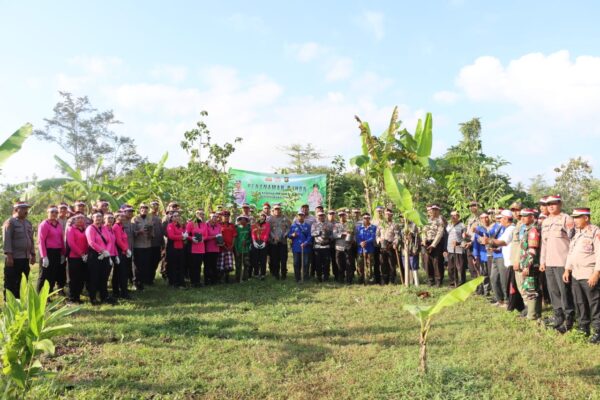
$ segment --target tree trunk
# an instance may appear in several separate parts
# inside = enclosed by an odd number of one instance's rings
[[[427,351],[426,334],[427,334],[425,330],[421,330],[419,343],[420,345],[420,355],[419,359],[420,361],[419,370],[421,374],[426,374],[427,372]]]

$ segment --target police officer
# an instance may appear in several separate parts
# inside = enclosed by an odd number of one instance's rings
[[[466,229],[463,235],[464,241],[463,246],[466,250],[466,255],[468,268],[472,279],[473,279],[479,275],[478,271],[476,267],[476,258],[473,253],[473,234],[475,230],[479,224],[479,215],[481,214],[479,210],[479,205],[477,201],[471,201],[469,204],[470,215],[466,222]]]
[[[447,257],[448,265],[449,285],[455,287],[459,286],[464,283],[463,279],[464,265],[465,260],[464,257],[463,238],[466,230],[464,225],[460,220],[460,216],[457,210],[453,210],[451,213],[451,219],[446,228],[447,236],[447,244],[444,250],[444,256]]]
[[[435,282],[436,287],[441,287],[444,275],[443,254],[443,240],[445,225],[440,215],[440,207],[436,204],[432,204],[427,207],[428,217],[428,223],[424,227],[422,231],[422,241],[424,265],[428,275],[429,285],[433,286]]]
[[[572,280],[572,287],[579,316],[579,330],[588,336],[590,332],[590,323],[595,332],[589,342],[596,344],[600,343],[600,286],[598,282],[600,278],[600,257],[598,257],[600,250],[600,228],[590,223],[591,212],[589,208],[575,208],[572,214],[576,228],[574,236],[570,243],[569,252],[566,262],[563,277],[565,284]]]
[[[381,249],[380,245],[376,240],[374,244],[374,254],[373,277],[376,283],[382,283],[381,270],[381,266],[380,259]],[[385,219],[385,215],[384,214],[385,208],[379,205],[375,209],[375,214],[373,217],[373,224],[378,228]]]
[[[23,273],[28,278],[30,270],[30,265],[35,264],[36,260],[34,243],[33,238],[33,227],[31,223],[27,218],[30,205],[24,202],[19,202],[13,205],[13,216],[4,222],[3,227],[3,248],[5,256],[4,277],[4,289],[11,291],[16,298],[19,298],[21,278]]]
[[[566,332],[572,328],[574,321],[574,304],[571,289],[571,284],[563,281],[566,259],[568,254],[570,239],[574,234],[574,219],[561,211],[561,195],[547,196],[549,216],[542,223],[542,243],[540,261],[540,271],[545,271],[549,291],[554,312],[554,318],[547,321],[549,325],[562,332]]]
[[[381,283],[387,284],[396,282],[396,270],[398,263],[398,256],[397,249],[400,237],[400,225],[393,220],[393,212],[390,208],[386,208],[384,212],[384,219],[380,221],[377,227],[377,243],[380,250],[380,260],[379,264],[381,268]]]
[[[335,224],[333,232],[333,237],[335,240],[335,256],[339,272],[338,281],[342,283],[352,284],[354,272],[355,255],[352,250],[354,241],[355,225],[353,221],[348,220],[348,216],[345,210],[339,210],[338,213],[339,221]]]
[[[272,215],[267,217],[267,221],[270,225],[270,230],[269,245],[268,243],[270,261],[269,265],[271,274],[277,279],[286,279],[287,275],[287,261],[288,257],[287,236],[291,226],[291,222],[286,216],[282,214],[282,209],[280,204],[275,204],[274,206]]]
[[[408,280],[404,282],[410,282],[411,275],[415,286],[419,286],[418,273],[420,249],[420,238],[418,228],[415,223],[409,220],[405,217],[401,215],[399,249],[401,261],[400,273],[404,280]],[[409,275],[406,274],[406,262],[408,262],[408,267]],[[408,259],[407,261],[405,253],[408,253]]]
[[[312,225],[311,230],[311,235],[314,240],[314,248],[316,269],[317,282],[328,281],[330,272],[330,243],[333,239],[333,225],[325,219],[325,214],[322,210],[317,213],[317,222]]]
[[[330,242],[330,256],[332,273],[335,281],[339,281],[340,271],[339,273],[339,269],[336,258],[335,242],[336,242],[333,238]],[[327,215],[327,220],[332,226],[334,229],[337,222],[336,217],[337,214],[335,210],[329,209]]]
[[[154,230],[152,218],[148,213],[149,208],[146,204],[142,203],[139,208],[139,214],[133,218],[132,222],[134,234],[134,241],[133,260],[134,266],[133,273],[134,277],[133,279],[136,290],[141,291],[144,289],[144,283],[149,282],[151,255],[151,247]]]

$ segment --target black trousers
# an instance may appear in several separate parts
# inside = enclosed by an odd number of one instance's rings
[[[372,268],[373,268],[373,276],[376,283],[381,283],[382,281],[381,268],[381,264],[380,259],[381,251],[380,247],[376,245],[374,248],[374,260]]]
[[[42,288],[45,281],[48,281],[50,290],[51,293],[54,289],[57,275],[61,266],[61,249],[53,249],[47,248],[47,256],[49,260],[49,266],[44,268],[40,265],[39,274],[37,284],[37,291],[39,292]]]
[[[257,249],[253,247],[250,252],[254,254],[254,261],[253,268],[255,276],[265,276],[266,272],[267,256],[267,248],[261,249]]]
[[[68,258],[67,262],[68,264],[69,298],[71,300],[76,301],[80,300],[80,297],[83,290],[84,285],[88,275],[87,264],[83,262],[82,258]]]
[[[355,259],[354,254],[350,248],[345,250],[336,250],[335,256],[338,269],[339,279],[340,282],[344,282],[349,284],[352,283],[354,277]]]
[[[205,285],[210,285],[218,283],[219,279],[219,275],[217,269],[217,265],[218,257],[219,253],[213,252],[208,252],[204,254],[204,281]]]
[[[269,245],[270,261],[269,265],[271,274],[277,278],[282,277],[284,280],[287,275],[287,270],[288,252],[287,243],[271,243]]]
[[[184,249],[177,249],[170,247],[167,251],[167,271],[168,281],[169,285],[176,287],[184,286]]]
[[[396,255],[394,250],[380,250],[380,265],[382,281],[387,284],[395,282],[396,278],[396,272],[397,262]]]
[[[66,258],[65,261],[58,266],[56,273],[56,287],[59,289],[64,289],[67,283],[67,274],[66,269],[67,267]]]
[[[150,251],[149,272],[148,279],[147,283],[153,284],[155,279],[156,273],[161,260],[161,252],[162,250],[160,246],[152,246]]]
[[[23,273],[28,280],[30,270],[29,259],[25,258],[21,258],[17,259],[15,257],[13,266],[9,267],[5,265],[4,268],[4,296],[6,300],[6,290],[8,290],[13,294],[15,298],[19,299],[20,295],[20,286]]]
[[[200,286],[200,282],[203,260],[204,262],[204,254],[198,253],[191,253],[191,263],[189,273],[190,281],[192,286],[196,287]]]
[[[250,254],[249,252],[241,253],[235,252],[234,256],[235,264],[235,276],[236,282],[246,281],[249,277],[251,273],[251,267]]]
[[[336,281],[340,282],[340,276],[339,267],[337,262],[336,255],[335,243],[332,243],[330,247],[330,252],[331,268],[334,279]]]
[[[444,267],[443,252],[439,246],[430,251],[424,250],[423,257],[425,270],[427,271],[429,283],[431,285],[435,284],[440,285],[442,284],[444,275]]]
[[[113,269],[112,280],[112,287],[113,297],[121,297],[119,296],[127,297],[129,294],[128,285],[129,271],[131,268],[132,262],[132,258],[127,258],[125,254],[121,253],[120,252],[119,257],[120,263],[114,265]]]
[[[111,268],[109,258],[98,259],[99,254],[93,250],[90,249],[88,253],[88,292],[91,301],[96,301],[98,293],[102,302],[108,298],[108,278]]]
[[[592,288],[590,288],[586,279],[579,280],[572,278],[572,285],[573,293],[579,317],[579,328],[583,330],[589,330],[591,324],[592,328],[597,332],[600,332],[600,285],[598,284]]]
[[[316,276],[318,281],[328,280],[330,275],[330,261],[331,263],[330,254],[330,248],[329,247],[325,248],[314,248],[315,255],[316,267]]]
[[[574,305],[573,296],[571,290],[571,283],[563,283],[562,276],[564,272],[564,267],[546,266],[545,274],[552,305],[555,316],[555,323],[558,324],[566,319],[572,324],[574,317]]]
[[[464,282],[463,278],[464,274],[464,254],[458,253],[448,253],[448,278],[450,286],[458,286],[463,284]]]
[[[144,283],[148,283],[149,279],[148,276],[150,275],[151,249],[150,247],[146,248],[134,248],[133,257],[133,279],[134,285],[138,288],[143,288]]]

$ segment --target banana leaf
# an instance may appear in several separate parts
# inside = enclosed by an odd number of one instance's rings
[[[0,145],[0,166],[2,166],[7,159],[14,154],[18,152],[21,148],[24,142],[32,133],[32,125],[28,123],[20,128],[15,132],[7,139]]]
[[[399,209],[404,212],[414,209],[413,203],[412,196],[409,190],[400,182],[396,178],[391,168],[387,167],[383,172],[385,189],[387,193],[390,198]]]
[[[415,134],[418,144],[417,155],[420,157],[428,157],[431,155],[432,145],[432,113],[427,113],[423,127],[420,135]],[[420,120],[417,126],[417,130],[419,130]]]
[[[484,278],[482,275],[454,289],[441,298],[428,312],[428,318],[440,312],[444,308],[448,307],[457,303],[465,301],[472,293],[476,291],[477,287],[483,282]]]

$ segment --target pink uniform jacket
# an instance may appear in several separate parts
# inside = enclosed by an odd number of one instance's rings
[[[38,245],[41,258],[42,257],[47,257],[47,249],[60,249],[64,256],[65,250],[63,235],[62,226],[59,221],[55,221],[57,225],[53,225],[49,220],[45,220],[39,225],[38,232]]]
[[[117,249],[122,253],[126,253],[129,248],[129,245],[127,233],[124,230],[122,225],[117,223],[116,222],[113,226],[113,232],[115,236]]]
[[[95,251],[101,253],[106,250],[109,250],[109,245],[107,232],[105,227],[103,226],[99,228],[93,224],[88,226],[85,233],[89,247]],[[104,237],[104,240],[101,238]]]
[[[102,228],[104,228],[103,232],[102,232],[105,238],[108,242],[108,250],[111,257],[114,257],[118,255],[116,241],[116,237],[112,227],[108,225],[106,225]]]
[[[218,222],[214,227],[207,223],[206,225],[207,233],[205,239],[205,249],[206,253],[220,253],[220,248],[217,244],[216,235],[221,234],[221,226]]]
[[[80,258],[88,252],[88,244],[85,232],[85,230],[81,230],[75,226],[71,226],[67,228],[66,235],[67,244],[69,248],[69,258]]]
[[[191,250],[192,254],[205,254],[205,245],[204,241],[208,233],[207,228],[207,224],[203,222],[198,223],[190,221],[187,225],[186,230],[188,233],[190,240],[194,237],[195,234],[202,234],[202,241],[195,243],[192,240]]]
[[[167,238],[172,241],[174,249],[183,249],[184,246],[183,241],[183,236],[182,236],[185,231],[183,226],[178,225],[172,221],[167,227]]]

